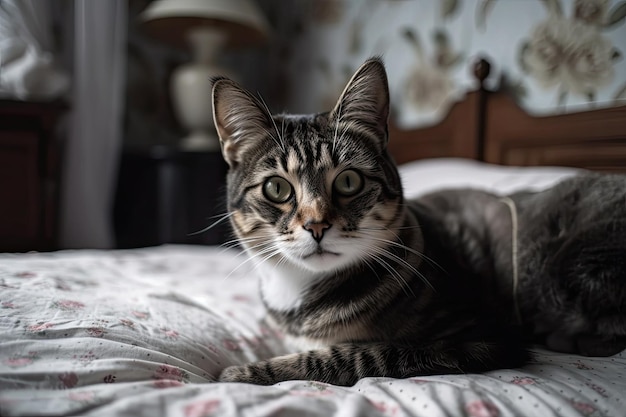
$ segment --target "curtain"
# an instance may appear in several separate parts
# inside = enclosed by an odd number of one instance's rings
[[[71,104],[72,112],[65,152],[61,204],[60,243],[63,248],[110,248],[114,246],[114,238],[111,215],[115,188],[119,152],[122,140],[127,26],[127,0],[92,1],[88,0],[74,0],[74,29],[73,80]]]

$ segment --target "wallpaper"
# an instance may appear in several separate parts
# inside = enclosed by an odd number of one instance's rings
[[[381,55],[387,64],[394,116],[400,124],[408,127],[435,123],[445,114],[450,105],[476,86],[471,69],[478,56],[487,58],[493,66],[487,85],[492,88],[500,86],[509,89],[523,107],[533,114],[547,114],[626,104],[626,0],[359,0],[349,1],[329,0],[282,2],[268,0],[263,3],[271,16],[276,32],[273,48],[276,52],[275,93],[282,94],[288,110],[302,112],[322,111],[332,106],[352,73],[368,56]]]

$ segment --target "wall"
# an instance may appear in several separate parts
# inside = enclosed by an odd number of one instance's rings
[[[350,75],[365,58],[382,54],[388,68],[394,113],[401,124],[412,126],[434,123],[444,114],[449,105],[475,85],[469,69],[477,56],[487,56],[493,65],[489,85],[496,86],[504,82],[530,112],[540,114],[579,110],[626,103],[626,0],[446,0],[434,1],[372,0],[338,1],[327,0],[284,2],[266,0],[266,9],[275,15],[277,33],[273,47],[277,51],[272,83],[286,93],[276,99],[292,112],[310,112],[326,110],[332,105]]]

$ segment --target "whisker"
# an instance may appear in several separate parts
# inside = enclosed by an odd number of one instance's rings
[[[410,286],[409,286],[407,281],[403,278],[399,272],[394,269],[391,265],[378,255],[374,255],[370,254],[370,256],[380,264],[385,269],[386,269],[390,276],[392,276],[400,285],[400,287],[408,297],[409,293],[407,292],[407,288],[413,297],[417,297]]]
[[[446,274],[448,273],[445,268],[444,268],[434,260],[423,253],[420,252],[401,243],[396,242],[391,240],[380,238],[374,235],[364,233],[362,234],[366,234],[367,238],[383,242],[388,244],[405,250],[418,256],[428,262],[432,265],[436,267]],[[358,232],[365,232],[368,230],[360,230]]]
[[[275,251],[275,253],[279,253],[279,249],[277,249],[276,245],[270,242],[271,243],[262,243],[252,248],[256,249],[265,245],[269,246],[251,255],[248,252],[248,258],[246,259],[229,273],[226,277],[224,277],[222,281],[224,281],[230,277],[234,273],[249,262],[256,261],[262,256],[269,252]],[[253,272],[258,267],[258,263],[253,269]],[[264,261],[270,258],[266,258],[261,260]]]
[[[244,238],[237,238],[223,244],[224,245],[231,245],[242,244],[242,248],[245,249],[247,248],[252,250],[261,247],[265,245],[269,245],[268,240],[271,240],[271,237],[268,233],[267,235],[250,237]],[[235,256],[238,257],[246,253],[246,251],[242,250]],[[227,246],[219,253],[223,253],[231,248]],[[262,243],[255,244],[258,240]]]
[[[369,254],[369,251],[374,251],[378,254],[383,255],[387,258],[392,260],[402,265],[410,270],[432,289],[435,289],[432,284],[428,281],[427,277],[405,259],[393,253],[386,248],[374,245],[371,245],[365,248],[364,253]],[[366,234],[367,238],[376,241],[384,242],[388,246],[393,246],[404,249],[421,257],[426,256],[405,245],[387,239],[379,238],[375,236],[369,236]]]
[[[408,269],[414,274],[420,278],[424,283],[432,289],[434,289],[433,285],[429,281],[425,275],[423,274],[416,268],[401,257],[396,255],[384,248],[372,246],[372,250],[376,253],[385,257],[403,266]]]
[[[265,256],[262,259],[258,260],[257,258],[257,262],[256,264],[252,270],[253,272],[257,270],[260,266],[268,260],[275,256],[280,254],[281,253],[281,249],[277,247],[272,247],[264,251]]]
[[[279,138],[280,142],[278,141],[274,138],[275,142],[280,146],[283,151],[285,151],[285,147],[284,140],[281,136],[276,124],[276,123],[265,101],[259,93],[258,96],[263,106],[266,113],[269,117],[271,120],[274,127],[275,131]]]
[[[429,287],[433,290],[437,290],[435,288],[425,275],[412,265],[408,262],[402,258],[388,251],[385,251],[384,255],[389,258],[395,259],[398,262],[404,265],[416,275]]]
[[[373,231],[384,231],[384,230],[388,231],[392,231],[390,228],[386,227],[377,227],[379,228],[373,227],[370,227],[366,228],[362,228],[358,230]],[[394,227],[395,230],[406,230],[421,229],[421,225],[417,225],[415,226],[402,226]]]
[[[219,219],[210,225],[198,231],[188,234],[188,236],[192,236],[197,235],[201,233],[203,233],[211,229],[225,220],[231,217],[234,213],[235,212],[230,212],[232,213],[227,213],[214,216],[210,218],[220,217]]]
[[[271,239],[271,234],[260,236],[256,236],[244,238],[237,238],[221,243],[223,244],[219,245],[225,248],[219,253],[223,253],[228,250],[234,248],[238,245],[244,246],[242,247],[245,248],[244,244],[251,243],[261,240],[264,241]],[[236,255],[239,256],[240,254]]]
[[[342,105],[344,103],[340,103],[338,111],[339,117],[337,117],[337,121],[336,121],[334,134],[333,141],[332,152],[331,152],[333,156],[335,155],[335,151],[337,138],[340,122],[343,117],[342,113],[341,115]]]
[[[281,132],[280,137],[281,141],[283,144],[283,151],[284,149],[284,132],[285,120],[284,115],[281,119]]]

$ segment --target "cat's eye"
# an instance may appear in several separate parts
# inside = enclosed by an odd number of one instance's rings
[[[280,177],[275,176],[270,178],[266,180],[263,186],[263,192],[266,198],[273,202],[278,203],[283,203],[287,201],[291,196],[292,192],[292,187],[290,183],[284,179]]]
[[[360,173],[356,171],[352,170],[345,170],[338,175],[335,179],[334,183],[334,187],[337,192],[344,196],[351,196],[356,194],[362,190],[363,184],[363,179]]]

